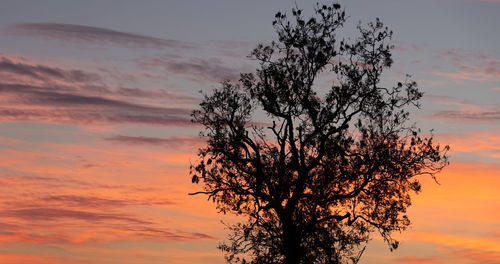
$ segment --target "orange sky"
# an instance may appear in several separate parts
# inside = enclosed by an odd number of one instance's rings
[[[203,141],[197,136],[200,128],[190,122],[190,112],[202,100],[198,90],[208,92],[224,79],[236,79],[239,72],[252,71],[256,66],[245,57],[257,42],[274,39],[271,23],[275,11],[291,9],[295,1],[280,0],[271,2],[193,1],[188,3],[171,1],[143,4],[132,1],[85,1],[81,3],[54,0],[44,3],[6,0],[0,12],[0,219],[0,264],[48,263],[52,264],[129,263],[169,263],[174,264],[223,263],[223,255],[215,248],[228,235],[221,221],[232,223],[239,220],[236,216],[218,214],[206,197],[186,195],[202,187],[191,184],[188,169]],[[353,17],[351,24],[380,17],[395,31],[394,67],[382,82],[391,83],[411,73],[425,94],[420,111],[412,112],[413,118],[426,134],[431,128],[438,143],[451,145],[451,164],[437,176],[439,184],[422,176],[423,191],[414,197],[408,213],[413,225],[406,231],[397,235],[401,242],[398,250],[391,252],[376,233],[369,244],[361,263],[400,264],[427,263],[500,264],[500,76],[499,35],[494,33],[494,26],[499,24],[500,2],[475,0],[403,1],[390,0],[372,1],[353,0],[345,4],[347,13]],[[309,3],[298,3],[307,10]]]

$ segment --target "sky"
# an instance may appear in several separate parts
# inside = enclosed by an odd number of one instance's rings
[[[170,263],[174,264],[223,263],[223,255],[215,248],[228,235],[223,222],[239,221],[235,216],[218,214],[206,197],[186,195],[202,187],[191,183],[189,167],[203,141],[197,136],[201,128],[190,122],[190,113],[203,98],[198,91],[209,92],[225,79],[237,80],[240,72],[252,72],[256,65],[246,57],[258,42],[268,43],[276,38],[271,23],[277,11],[289,11],[296,4],[310,14],[313,4],[309,1],[272,0],[240,1],[231,0],[191,1],[55,1],[0,0],[0,264]],[[407,212],[413,223],[408,230],[396,236],[402,241],[398,250],[391,252],[376,233],[368,245],[361,263],[399,264],[426,263],[500,264],[500,69],[500,0],[349,0],[342,3],[349,18],[343,34],[355,38],[357,21],[368,22],[378,17],[394,31],[394,66],[384,77],[383,83],[396,83],[410,73],[424,93],[421,110],[412,112],[413,121],[427,134],[432,128],[436,142],[450,146],[451,164],[437,176],[439,184],[422,176],[423,192],[413,197],[413,204]]]

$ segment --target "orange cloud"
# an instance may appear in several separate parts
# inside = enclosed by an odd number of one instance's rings
[[[467,225],[477,231],[482,230],[481,227],[486,229],[500,219],[500,194],[497,189],[495,183],[498,182],[498,171],[500,171],[500,166],[496,164],[480,163],[473,164],[459,163],[454,163],[452,161],[451,165],[442,173],[438,176],[439,185],[429,178],[422,178],[423,186],[423,192],[413,197],[413,205],[409,210],[410,215],[415,224],[420,224],[424,227],[431,227],[435,230],[443,229],[447,230],[452,229],[464,228],[464,222],[473,221],[474,224]]]
[[[493,158],[500,158],[500,131],[496,130],[492,130],[490,131],[470,131],[467,133],[457,134],[459,133],[451,133],[439,135],[435,136],[437,141],[451,146],[451,155],[462,152],[467,153],[475,153],[479,154]]]
[[[42,143],[27,145],[22,142],[13,142],[0,155],[3,162],[0,176],[0,223],[12,223],[0,227],[4,231],[0,236],[0,241],[4,247],[10,248],[18,244],[28,248],[51,244],[70,249],[97,244],[107,247],[132,241],[145,248],[150,243],[187,243],[185,241],[209,241],[215,247],[215,241],[224,236],[223,226],[219,222],[217,213],[204,197],[192,197],[187,195],[195,186],[191,186],[188,174],[189,161],[193,154],[143,147],[134,147],[118,144],[114,145],[97,139],[94,144]],[[101,256],[93,259],[106,259]],[[120,260],[116,263],[127,263]],[[24,263],[29,263],[28,257]],[[178,246],[167,246],[173,248]]]
[[[410,229],[397,236],[401,243],[399,249],[391,255],[382,253],[386,249],[380,246],[381,241],[373,241],[369,243],[365,263],[430,263],[434,264],[451,263],[477,264],[482,263],[497,263],[500,259],[500,230],[498,226],[498,219],[500,219],[500,195],[497,190],[498,174],[500,170],[500,165],[488,163],[459,163],[452,160],[451,165],[436,177],[441,184],[437,184],[429,177],[420,177],[423,187],[423,192],[412,197],[413,204],[408,210],[408,215],[412,223]]]
[[[65,260],[61,258],[57,257],[39,254],[25,253],[14,253],[0,252],[0,264],[25,264],[29,263],[46,264],[87,264],[90,262],[83,262],[72,260]]]
[[[500,262],[500,251],[491,251],[479,249],[461,249],[443,248],[442,250],[446,253],[456,257],[456,259],[462,259],[467,262],[478,263],[476,264],[489,263],[496,263]]]
[[[397,263],[408,264],[419,264],[423,263],[428,264],[442,264],[449,263],[442,260],[442,257],[430,256],[423,257],[421,256],[403,256],[405,257],[400,257],[395,260]]]
[[[411,234],[411,238],[418,241],[440,245],[449,247],[465,249],[476,250],[488,251],[495,252],[500,256],[500,238],[473,237],[439,233],[415,232]]]

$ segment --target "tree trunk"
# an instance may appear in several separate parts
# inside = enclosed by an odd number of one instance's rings
[[[282,219],[283,229],[283,244],[284,250],[283,250],[285,257],[285,264],[300,264],[302,259],[302,250],[300,244],[300,235],[297,228],[293,223],[291,217],[286,217]]]

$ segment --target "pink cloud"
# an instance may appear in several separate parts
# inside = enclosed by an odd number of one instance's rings
[[[11,121],[27,121],[57,123],[84,124],[124,124],[128,123],[175,126],[191,126],[190,117],[191,109],[185,105],[189,105],[198,100],[193,97],[175,93],[162,89],[154,90],[124,87],[113,88],[102,82],[105,78],[98,74],[75,69],[71,69],[30,62],[28,60],[11,56],[4,56],[0,61],[0,114],[0,120]],[[172,107],[164,107],[166,100],[171,102]]]
[[[500,109],[493,109],[490,111],[441,111],[436,113],[432,117],[436,118],[453,119],[460,121],[460,120],[465,121],[495,121],[500,120]]]
[[[159,113],[137,112],[124,113],[118,109],[113,110],[89,109],[38,109],[34,108],[28,109],[12,109],[0,108],[0,120],[9,121],[25,121],[49,123],[61,123],[82,125],[99,124],[144,124],[162,126],[172,126],[185,127],[192,126],[189,115],[190,111],[181,109],[172,109],[175,113],[179,113],[179,110],[184,111],[185,115],[171,114],[167,108]]]
[[[42,80],[52,79],[50,78],[71,82],[87,82],[100,81],[101,77],[94,73],[88,73],[81,70],[65,70],[57,67],[53,67],[42,65],[32,65],[20,62],[15,62],[3,56],[0,60],[0,72],[4,74],[5,73],[9,73],[21,76]]]
[[[174,149],[187,148],[193,149],[202,146],[205,142],[205,140],[197,136],[174,136],[166,138],[151,137],[139,136],[134,136],[117,135],[113,136],[104,138],[104,140],[113,143],[125,144],[130,145],[141,145],[162,146],[169,147]]]
[[[438,76],[442,76],[455,81],[466,81],[489,82],[498,82],[500,79],[500,60],[495,58],[494,56],[490,56],[480,53],[474,53],[466,50],[450,49],[452,50],[447,50],[441,53],[440,56],[448,60],[457,68],[457,72],[451,72],[447,73],[436,71],[433,73]]]
[[[435,100],[438,104],[443,105],[447,105],[454,106],[458,110],[442,110],[437,112],[429,117],[435,118],[468,121],[494,121],[500,119],[500,108],[494,106],[490,106],[478,104],[467,100],[457,100],[456,98],[449,96],[437,96],[431,95],[426,97]]]
[[[438,72],[434,72],[435,75],[446,77],[453,80],[466,80],[470,81],[487,82],[491,82],[498,81],[500,77],[499,76],[498,74],[495,74],[484,72],[479,69],[476,69],[469,72],[447,73]]]

